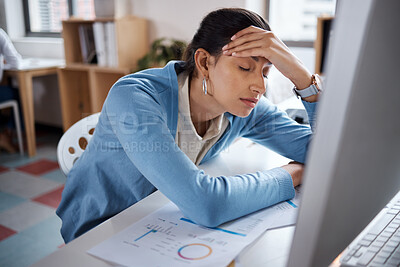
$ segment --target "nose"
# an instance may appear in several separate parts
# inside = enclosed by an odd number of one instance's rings
[[[260,94],[264,94],[266,90],[266,86],[263,75],[260,75],[262,76],[256,78],[252,84],[251,84],[250,89],[252,92],[262,95]]]

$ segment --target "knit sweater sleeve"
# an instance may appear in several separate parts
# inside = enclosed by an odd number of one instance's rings
[[[305,163],[309,143],[310,143],[315,123],[315,111],[317,107],[317,103],[309,103],[303,100],[303,104],[306,108],[311,126],[302,125],[289,118],[287,114],[279,109],[268,100],[263,97],[257,107],[245,121],[242,130],[242,136],[250,139],[265,146],[282,155],[298,162]]]
[[[199,224],[212,227],[228,221],[294,197],[294,191],[290,174],[281,168],[277,168],[267,171],[251,173],[243,175],[214,177],[206,174],[201,170],[197,168],[175,143],[174,138],[167,125],[167,116],[161,101],[151,84],[140,82],[133,81],[117,83],[110,92],[104,107],[111,124],[112,130],[118,139],[132,163],[143,175],[150,182],[180,208],[183,213],[192,220]],[[123,177],[119,179],[129,179]]]

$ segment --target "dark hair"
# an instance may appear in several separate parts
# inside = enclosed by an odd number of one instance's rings
[[[183,58],[185,62],[184,69],[192,77],[195,67],[194,55],[198,48],[203,48],[212,55],[218,58],[224,45],[230,42],[232,36],[239,31],[250,26],[255,26],[266,30],[270,30],[268,23],[259,15],[249,10],[238,8],[223,8],[211,12],[203,18],[199,28],[184,53]]]

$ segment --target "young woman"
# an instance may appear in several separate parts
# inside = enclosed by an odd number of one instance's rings
[[[272,64],[292,81],[302,96],[311,121],[314,116],[315,105],[319,92],[313,84],[313,77],[303,65],[271,31],[267,23],[259,15],[243,9],[221,9],[210,13],[204,19],[185,53],[184,60],[169,62],[163,69],[150,69],[123,77],[111,89],[103,107],[94,135],[85,152],[69,173],[60,205],[57,212],[63,222],[61,232],[66,243],[145,197],[158,189],[180,208],[184,215],[201,225],[214,226],[294,197],[294,187],[300,184],[307,147],[312,133],[311,128],[297,124],[263,97],[267,75]],[[247,137],[297,162],[275,169],[243,175],[211,177],[196,166],[211,159],[232,143],[237,137]]]

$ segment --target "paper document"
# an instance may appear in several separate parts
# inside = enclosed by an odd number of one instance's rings
[[[88,253],[115,264],[127,266],[226,266],[239,254],[241,250],[251,243],[266,230],[272,227],[278,227],[295,223],[300,194],[296,193],[296,197],[292,200],[281,203],[243,217],[215,228],[210,228],[199,226],[183,215],[175,204],[170,203],[159,209],[115,235],[89,250]]]
[[[53,67],[57,67],[64,66],[65,64],[65,60],[58,59],[44,58],[22,58],[19,64],[20,66],[16,69],[19,70],[27,70],[44,68]],[[10,66],[10,65],[6,64],[4,64],[4,70],[12,70],[15,69]]]

